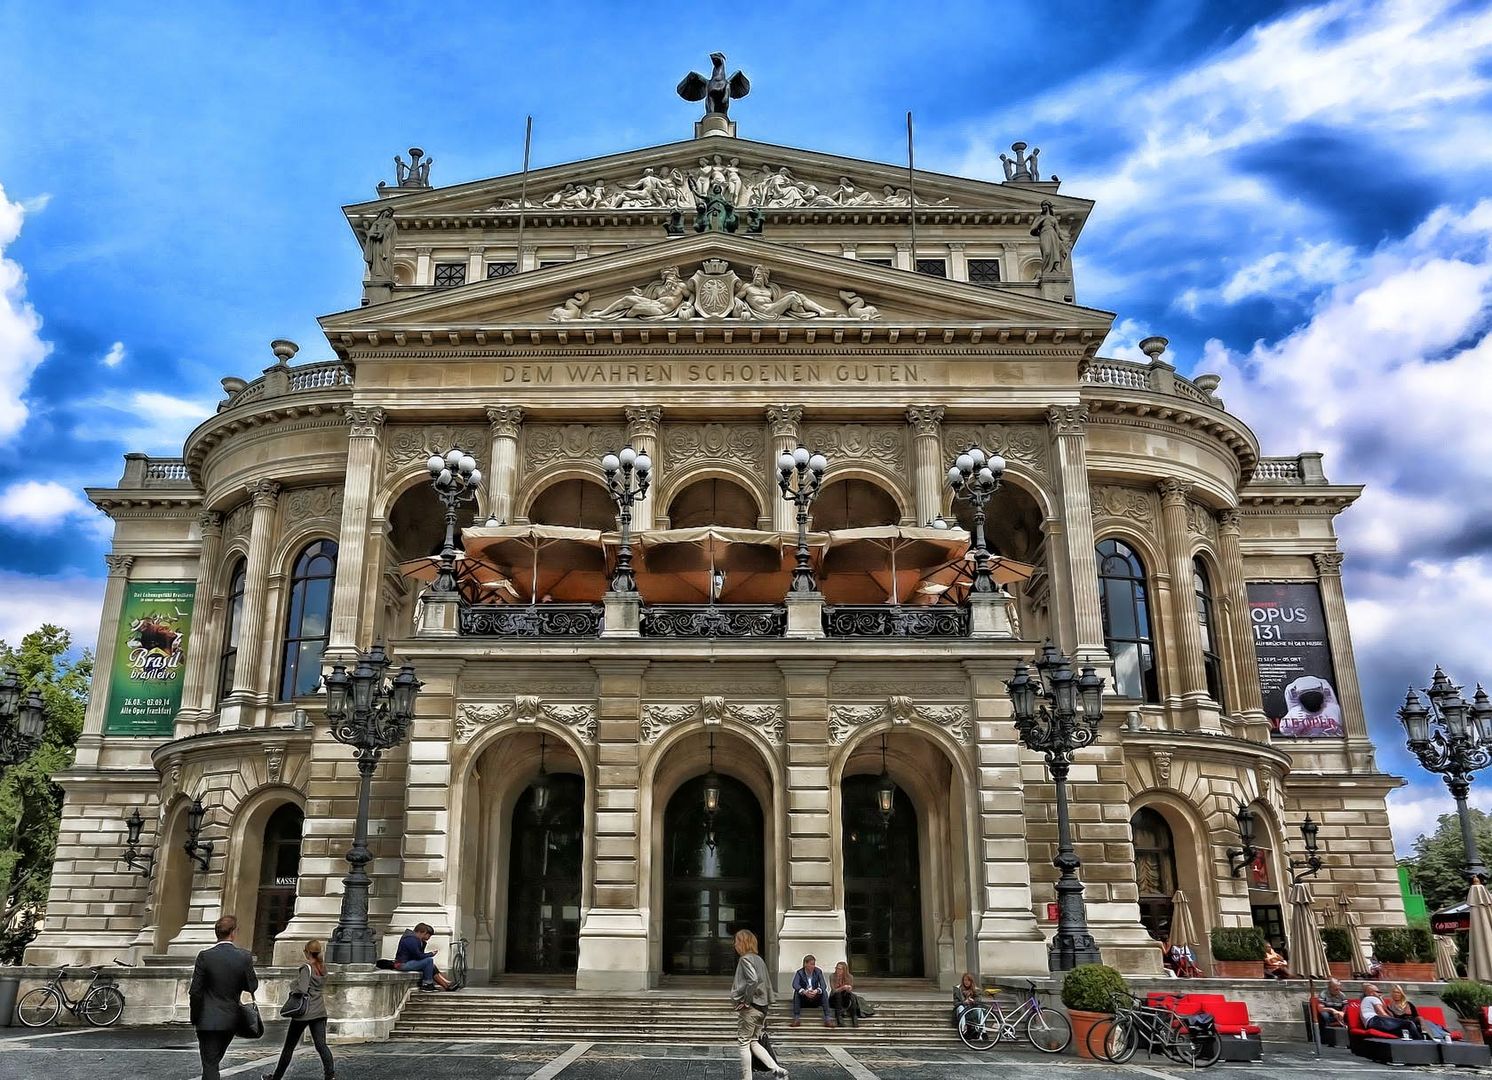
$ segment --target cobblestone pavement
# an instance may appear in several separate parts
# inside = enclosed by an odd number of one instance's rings
[[[400,1042],[335,1046],[338,1080],[479,1080],[738,1080],[734,1046],[606,1045],[583,1043]],[[948,1047],[830,1048],[795,1039],[790,1047],[784,1038],[780,1053],[794,1080],[977,1080],[1045,1080],[1057,1073],[1083,1080],[1183,1080],[1189,1072],[1166,1063],[1141,1061],[1122,1067],[1006,1049],[983,1055]],[[0,1029],[0,1080],[107,1080],[139,1077],[148,1080],[196,1080],[200,1072],[194,1036],[189,1028],[173,1026],[136,1029]],[[1215,1066],[1214,1075],[1239,1080],[1376,1080],[1419,1070],[1383,1068],[1337,1052],[1318,1060],[1293,1048],[1270,1046],[1263,1064]],[[283,1040],[284,1024],[273,1023],[258,1043],[236,1042],[224,1063],[223,1076],[254,1080],[272,1068]],[[286,1080],[320,1080],[320,1065],[308,1043],[298,1051]],[[1435,1068],[1435,1078],[1471,1077],[1478,1071]]]

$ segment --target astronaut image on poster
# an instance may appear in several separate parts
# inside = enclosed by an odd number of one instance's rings
[[[1332,686],[1325,679],[1308,675],[1296,679],[1287,686],[1284,693],[1286,710],[1277,725],[1277,734],[1298,737],[1339,736],[1343,731],[1343,720],[1341,710]]]
[[[1340,737],[1346,732],[1341,706],[1334,688],[1335,677],[1328,632],[1318,584],[1313,581],[1287,581],[1279,582],[1248,582],[1247,587],[1263,707],[1275,736],[1290,738]]]

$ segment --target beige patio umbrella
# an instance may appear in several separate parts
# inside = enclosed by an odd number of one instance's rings
[[[468,603],[490,602],[491,590],[503,588],[508,579],[501,569],[479,558],[458,550],[455,561],[455,569],[457,590]],[[425,584],[432,584],[438,574],[441,561],[439,555],[403,560],[397,566],[402,575]]]
[[[1172,897],[1172,909],[1168,938],[1171,948],[1188,949],[1193,957],[1197,954],[1200,943],[1189,901],[1184,891],[1177,888]]]
[[[1479,878],[1469,890],[1467,900],[1470,910],[1470,923],[1467,953],[1467,972],[1470,979],[1485,982],[1492,982],[1492,895]]]
[[[967,558],[969,537],[965,530],[891,526],[877,526],[829,531],[820,588],[831,603],[904,603],[923,604],[955,601],[960,583],[966,588],[971,564]],[[998,584],[1009,584],[1029,578],[1035,569],[1024,564],[994,557],[990,567]]]
[[[1336,897],[1336,923],[1348,929],[1351,953],[1349,957],[1349,969],[1352,974],[1359,977],[1365,976],[1369,969],[1369,961],[1362,942],[1359,915],[1350,908],[1350,899],[1343,895]]]
[[[602,536],[598,530],[534,524],[465,529],[463,536],[469,557],[477,557],[506,576],[517,589],[489,588],[486,602],[507,602],[534,603],[544,601],[598,602],[608,586]]]
[[[1457,952],[1455,940],[1450,935],[1438,934],[1434,937],[1435,949],[1435,975],[1438,980],[1449,981],[1457,979],[1456,958]]]
[[[796,533],[746,529],[718,526],[641,531],[634,538],[634,568],[639,592],[648,603],[713,604],[779,604],[789,590],[795,561]],[[826,541],[823,534],[809,533],[808,543],[813,561],[817,562]],[[609,533],[602,539],[609,549],[620,544],[619,534]]]
[[[1308,980],[1307,1001],[1314,997],[1314,981],[1329,978],[1329,969],[1324,947],[1313,906],[1314,899],[1308,883],[1299,882],[1291,886],[1288,896],[1290,906],[1289,923],[1287,930],[1291,948],[1290,967],[1295,977],[1304,977]],[[1309,1026],[1316,1052],[1319,1056],[1319,1027],[1313,1021]]]

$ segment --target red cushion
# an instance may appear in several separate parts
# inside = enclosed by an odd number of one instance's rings
[[[1367,1029],[1363,1026],[1361,1018],[1361,1003],[1359,999],[1353,999],[1348,1001],[1345,1013],[1350,1035],[1361,1037],[1383,1039],[1394,1039],[1398,1036],[1372,1029]]]
[[[1420,1016],[1437,1024],[1444,1029],[1453,1041],[1463,1040],[1463,1035],[1458,1022],[1454,1024],[1447,1024],[1443,1009],[1435,1006],[1418,1006],[1418,1012]]]

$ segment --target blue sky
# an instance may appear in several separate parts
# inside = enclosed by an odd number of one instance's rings
[[[314,318],[356,304],[362,261],[337,207],[371,196],[395,152],[417,143],[433,153],[438,185],[517,170],[525,115],[534,114],[537,166],[685,138],[697,108],[674,97],[673,84],[718,48],[753,78],[753,94],[732,111],[749,138],[895,162],[903,158],[903,111],[917,114],[919,166],[977,177],[999,176],[998,154],[1017,138],[1034,144],[1068,191],[1099,203],[1075,254],[1081,301],[1121,315],[1104,353],[1137,357],[1141,337],[1165,333],[1181,370],[1222,373],[1222,398],[1258,430],[1267,454],[1324,449],[1330,477],[1371,487],[1340,523],[1359,663],[1382,762],[1414,781],[1393,799],[1401,844],[1448,806],[1441,789],[1406,762],[1392,714],[1408,681],[1422,682],[1437,660],[1464,681],[1492,677],[1492,426],[1485,419],[1492,382],[1492,6],[1438,1],[1295,4],[1171,2],[1141,4],[793,4],[743,17],[706,4],[535,4],[510,15],[494,4],[83,5],[65,19],[36,3],[0,2],[8,66],[0,106],[0,637],[14,642],[44,614],[93,639],[109,524],[81,499],[82,486],[115,482],[125,450],[170,454],[217,400],[222,375],[252,377],[271,362],[267,341],[286,335],[302,344],[302,361],[330,356]]]

